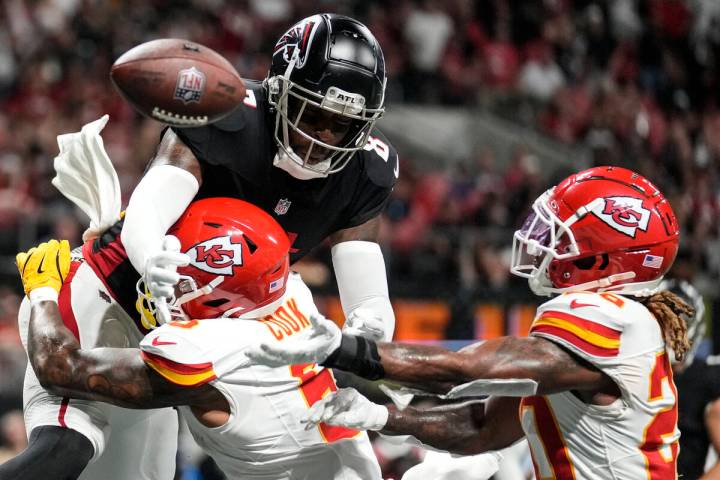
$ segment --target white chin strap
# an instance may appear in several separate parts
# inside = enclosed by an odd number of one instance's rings
[[[295,160],[293,157],[294,153],[287,153],[281,149],[279,149],[273,160],[273,165],[285,171],[296,179],[303,180],[307,180],[327,177],[329,173],[324,173],[311,170],[302,166],[302,161]],[[331,160],[327,159],[315,165],[320,169],[329,170]]]

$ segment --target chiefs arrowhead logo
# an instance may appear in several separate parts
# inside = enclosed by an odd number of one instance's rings
[[[224,236],[210,239],[195,245],[186,252],[191,260],[190,264],[199,269],[210,273],[222,275],[232,275],[234,266],[240,266],[243,264],[242,255],[242,243],[233,243],[230,236]]]
[[[614,229],[635,239],[637,230],[647,231],[650,218],[651,212],[642,205],[642,200],[638,198],[617,196],[615,197],[605,197],[603,202],[593,209],[592,213],[600,219]]]

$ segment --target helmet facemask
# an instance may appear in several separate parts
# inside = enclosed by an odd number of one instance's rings
[[[374,124],[384,114],[384,108],[365,108],[366,99],[361,95],[345,91],[337,87],[331,87],[323,94],[314,92],[295,83],[290,80],[297,58],[297,52],[291,60],[284,74],[270,77],[266,80],[269,104],[276,110],[275,121],[274,138],[279,150],[274,163],[284,169],[282,164],[290,163],[289,173],[302,179],[321,178],[341,170],[346,166],[353,153],[363,148],[367,142]],[[339,116],[341,121],[349,122],[347,130],[337,144],[328,143],[318,139],[314,132],[304,130],[300,125],[310,123],[306,121],[308,114],[318,110]],[[292,134],[307,142],[307,149],[301,156],[292,146]],[[320,150],[327,153],[321,161],[312,158]]]
[[[183,309],[182,305],[201,296],[209,294],[224,280],[224,276],[219,276],[202,288],[198,288],[195,279],[187,275],[180,275],[180,279],[175,288],[175,292],[172,297],[167,299],[167,306],[172,321],[181,320],[189,320],[190,318]],[[142,325],[148,329],[153,329],[163,324],[162,316],[157,313],[158,308],[156,299],[152,295],[147,288],[145,280],[143,275],[136,284],[136,291],[138,295],[137,305],[137,309],[140,313]]]
[[[612,275],[588,282],[563,288],[556,287],[550,279],[548,271],[552,262],[568,260],[581,257],[582,252],[571,227],[603,203],[603,198],[598,198],[579,208],[563,222],[549,207],[554,188],[547,191],[534,202],[532,207],[533,211],[526,219],[521,228],[514,233],[511,263],[511,273],[527,279],[531,289],[535,294],[548,296],[555,293],[586,290],[627,292],[636,291],[632,287],[639,284],[614,285],[635,277],[635,272],[625,272]]]

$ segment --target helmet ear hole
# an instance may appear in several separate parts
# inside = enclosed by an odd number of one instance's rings
[[[229,302],[230,300],[226,298],[218,298],[220,299],[215,299],[204,302],[203,301],[203,305],[204,305],[211,308],[217,308],[224,304]]]
[[[258,247],[257,246],[247,235],[243,234],[243,237],[245,241],[248,248],[249,252],[251,255],[256,251]]]
[[[583,258],[577,259],[573,261],[574,266],[580,270],[589,270],[593,268],[596,262],[596,256],[589,256]]]

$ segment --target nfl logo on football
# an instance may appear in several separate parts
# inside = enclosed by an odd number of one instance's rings
[[[284,215],[288,210],[291,204],[291,201],[287,199],[280,199],[274,209],[274,212],[278,215]]]
[[[203,92],[206,80],[204,73],[194,67],[193,67],[179,71],[175,91],[174,98],[181,100],[185,104],[199,101]]]

